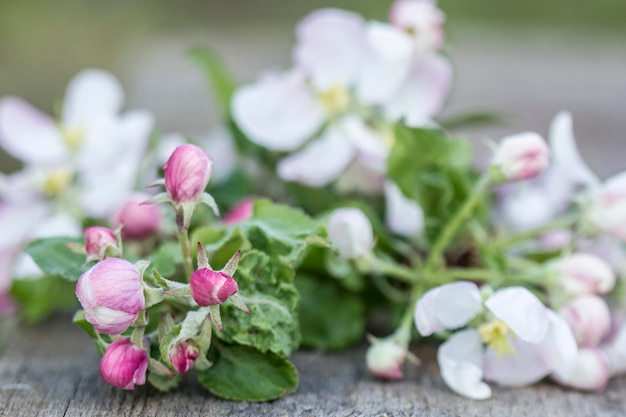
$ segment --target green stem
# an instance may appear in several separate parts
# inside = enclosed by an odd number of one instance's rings
[[[403,282],[414,283],[418,281],[418,276],[415,270],[409,268],[391,261],[386,261],[378,258],[372,257],[372,263],[370,272],[377,273],[392,277]]]
[[[452,282],[461,279],[461,280],[478,281],[488,281],[497,278],[498,274],[496,271],[488,269],[472,268],[448,268],[444,271],[441,272],[446,275],[449,281]]]
[[[185,282],[189,280],[194,271],[190,244],[188,233],[188,229],[183,227],[179,227],[179,239],[181,246],[183,258],[183,265],[185,270],[186,278]]]
[[[425,269],[428,271],[432,270],[438,264],[442,264],[444,252],[454,237],[458,230],[470,217],[476,206],[490,182],[490,176],[488,170],[479,180],[470,196],[461,208],[439,235],[433,246],[425,264]]]
[[[579,217],[578,215],[571,215],[556,221],[516,235],[501,240],[494,245],[499,250],[503,250],[522,242],[536,238],[548,232],[569,228],[576,223]]]

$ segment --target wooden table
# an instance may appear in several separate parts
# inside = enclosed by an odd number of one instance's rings
[[[405,379],[399,382],[385,383],[377,381],[366,372],[363,359],[366,346],[342,353],[297,352],[293,359],[300,372],[302,382],[297,392],[277,401],[258,404],[224,401],[211,396],[192,378],[187,378],[177,390],[163,395],[148,387],[141,387],[132,393],[110,387],[99,378],[99,357],[90,340],[70,323],[70,317],[62,316],[46,323],[34,326],[24,326],[17,330],[0,360],[0,415],[9,417],[32,416],[54,417],[59,416],[227,416],[386,416],[390,417],[409,416],[530,416],[588,416],[593,417],[626,416],[626,377],[613,380],[603,394],[589,394],[563,390],[549,383],[522,389],[494,389],[493,399],[482,402],[467,400],[450,392],[439,376],[432,346],[419,347],[416,352],[425,363],[419,368],[408,366]]]

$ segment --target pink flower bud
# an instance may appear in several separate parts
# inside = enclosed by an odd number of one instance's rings
[[[443,44],[444,39],[443,24],[445,20],[445,16],[441,10],[437,8],[435,1],[431,0],[398,0],[392,6],[389,19],[391,24],[404,30],[411,34],[415,41],[417,48],[422,51],[427,51],[440,48]]]
[[[149,360],[147,351],[133,344],[129,338],[123,338],[112,343],[106,350],[101,360],[100,369],[100,375],[109,384],[122,389],[129,390],[133,390],[135,385],[143,385],[146,381],[146,376]]]
[[[495,153],[492,165],[499,169],[501,174],[508,180],[519,180],[528,179],[536,176],[544,170],[549,164],[550,150],[545,141],[540,135],[532,132],[528,132],[506,137],[501,141]]]
[[[225,225],[231,225],[248,219],[252,217],[254,208],[254,198],[246,198],[238,203],[224,216],[223,221]]]
[[[361,257],[370,253],[374,245],[374,240],[372,226],[368,219],[361,210],[354,208],[343,208],[333,211],[328,221],[328,231],[331,242],[339,251],[339,257],[346,259],[355,259]]]
[[[235,280],[229,275],[220,271],[214,271],[208,268],[201,268],[193,273],[190,279],[190,288],[192,296],[196,303],[201,306],[207,306],[221,304],[238,291],[238,286]]]
[[[366,359],[368,370],[373,374],[382,379],[395,380],[403,378],[402,368],[407,356],[407,349],[396,342],[392,340],[383,340],[374,341],[367,351]]]
[[[563,258],[555,263],[553,267],[557,272],[560,285],[569,294],[573,296],[587,294],[604,294],[609,292],[613,289],[616,279],[615,274],[607,262],[595,255],[583,253],[578,253]]]
[[[611,373],[607,357],[600,349],[594,348],[580,348],[577,357],[567,378],[554,377],[560,384],[577,389],[591,391],[598,391],[603,389],[610,378]]]
[[[174,346],[169,353],[169,361],[178,372],[182,374],[186,372],[193,367],[196,360],[199,356],[199,352],[197,348],[193,345],[187,342],[183,342]]]
[[[115,234],[109,228],[99,226],[85,228],[84,235],[86,243],[85,248],[89,255],[98,256],[103,256],[108,248],[117,248],[117,240]]]
[[[573,235],[572,231],[565,229],[555,230],[541,235],[539,239],[539,243],[542,249],[548,251],[555,250],[559,250],[572,243]]]
[[[134,265],[124,259],[116,258],[106,258],[81,275],[76,286],[76,294],[84,310],[87,321],[92,324],[98,332],[115,335],[123,333],[137,318],[140,311],[144,309],[145,303],[140,273]]]
[[[156,205],[146,204],[141,204],[151,197],[143,194],[137,194],[128,199],[111,219],[112,226],[116,228],[123,224],[121,235],[124,239],[133,240],[139,240],[155,234],[160,230],[162,219],[159,209]]]
[[[190,144],[177,147],[172,154],[163,168],[165,176],[165,187],[171,199],[176,203],[188,202],[193,201],[203,192],[209,181],[212,171],[212,161],[201,148]]]
[[[623,172],[608,179],[598,191],[594,192],[592,209],[590,212],[590,221],[600,229],[605,232],[616,237],[622,241],[626,242],[626,172]]]
[[[584,347],[597,347],[609,332],[611,328],[611,317],[609,309],[606,303],[602,298],[595,295],[582,295],[560,310],[560,315],[566,321],[572,330],[579,346]]]

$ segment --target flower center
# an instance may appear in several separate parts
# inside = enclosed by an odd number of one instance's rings
[[[59,195],[63,190],[65,190],[70,183],[72,178],[71,171],[63,169],[59,169],[52,172],[45,180],[43,190],[45,194],[49,197],[55,197]]]
[[[481,325],[478,330],[483,342],[496,351],[498,357],[502,357],[504,355],[515,355],[516,352],[507,336],[510,334],[514,335],[513,331],[502,321],[498,319],[497,319],[482,325]]]
[[[75,128],[71,129],[63,127],[59,127],[60,131],[63,138],[67,146],[73,151],[77,151],[82,143],[84,134],[83,130],[79,128]]]
[[[350,103],[350,94],[347,88],[338,84],[336,84],[325,91],[319,94],[319,99],[323,107],[332,115],[337,115],[346,111]]]

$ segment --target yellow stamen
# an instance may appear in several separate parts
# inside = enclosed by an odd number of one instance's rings
[[[68,147],[72,150],[75,151],[79,149],[81,144],[82,144],[84,133],[82,129],[71,129],[60,127],[60,130],[63,138]]]
[[[44,183],[44,193],[49,197],[54,197],[58,195],[67,188],[71,181],[72,177],[71,172],[67,170],[58,169],[60,170],[53,171],[46,179]]]
[[[495,350],[499,358],[505,355],[515,355],[516,352],[507,335],[514,335],[513,331],[503,322],[497,319],[488,323],[481,325],[478,330],[481,337],[486,344]]]
[[[327,90],[319,94],[319,99],[323,107],[332,115],[337,115],[346,111],[350,103],[350,94],[347,88],[339,84],[335,84]]]

